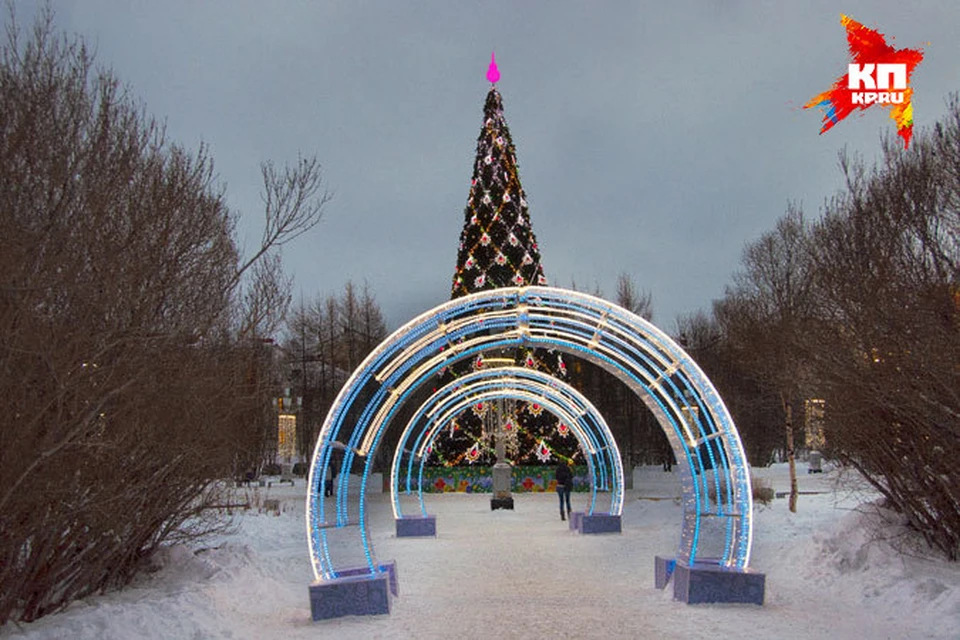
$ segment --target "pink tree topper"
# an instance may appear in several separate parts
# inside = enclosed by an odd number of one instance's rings
[[[486,74],[486,78],[492,83],[498,82],[500,78],[500,73],[498,69],[497,65],[495,61],[495,55],[493,51],[491,54],[491,61]]]

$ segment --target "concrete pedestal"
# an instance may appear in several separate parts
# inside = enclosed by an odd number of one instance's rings
[[[578,527],[579,532],[583,534],[614,533],[619,533],[622,531],[621,524],[621,516],[608,513],[595,513],[591,514],[584,514],[579,518]]]
[[[396,520],[396,537],[427,537],[436,536],[436,516],[431,515],[425,516],[405,516]]]
[[[765,582],[765,574],[749,571],[738,571],[727,569],[716,564],[696,563],[690,566],[677,561],[674,573],[674,599],[690,604],[707,603],[745,603],[762,605],[764,600]]]
[[[655,556],[655,587],[661,590],[665,589],[671,578],[678,562],[674,559]]]
[[[331,580],[327,580],[310,585],[309,589],[312,619],[315,621],[351,615],[377,615],[389,613],[392,593],[389,571],[382,571],[374,574],[345,575]]]
[[[494,464],[492,471],[492,484],[493,496],[491,500],[491,510],[502,509],[514,510],[514,501],[511,494],[512,486],[512,468],[510,464],[505,462],[498,462]]]
[[[399,589],[396,566],[396,561],[390,561],[378,565],[379,572],[384,573],[388,576],[388,582],[392,596],[399,596]],[[369,576],[369,569],[365,564],[364,566],[345,569],[338,571],[338,577]]]
[[[572,512],[568,513],[569,527],[572,530],[579,531],[580,525],[580,521],[584,514],[584,512],[578,512]]]

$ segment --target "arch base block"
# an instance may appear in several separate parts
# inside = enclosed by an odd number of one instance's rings
[[[390,614],[391,598],[400,595],[395,561],[379,564],[377,573],[371,574],[366,566],[340,571],[337,578],[316,582],[309,586],[312,619],[316,621],[352,615],[373,615]]]
[[[396,527],[396,537],[436,537],[436,515],[428,515],[426,516],[405,516],[395,519]]]
[[[677,563],[676,559],[659,556],[655,556],[655,589],[664,590],[671,579]]]
[[[713,603],[735,603],[763,605],[765,588],[765,574],[749,570],[743,571],[733,570],[722,567],[718,564],[707,562],[697,562],[691,565],[677,561],[673,572],[674,590],[674,599],[690,604]]]
[[[577,520],[577,529],[582,534],[621,533],[622,529],[621,524],[621,516],[616,514],[604,513],[595,512],[591,514],[580,514]]]

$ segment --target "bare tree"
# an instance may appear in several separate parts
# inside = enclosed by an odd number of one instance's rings
[[[239,309],[240,315],[237,334],[240,339],[256,339],[275,335],[279,331],[284,320],[291,300],[292,279],[284,273],[281,255],[277,252],[263,255],[260,260],[253,265],[252,277],[242,296],[242,303]]]
[[[886,141],[883,163],[869,171],[860,161],[842,159],[848,187],[830,202],[824,216],[814,229],[811,255],[814,263],[818,317],[811,329],[807,346],[826,404],[826,435],[830,453],[862,473],[927,541],[952,561],[960,557],[960,478],[955,461],[960,454],[960,288],[960,209],[960,180],[960,107],[954,97],[947,113],[933,131],[917,134],[907,152]]]
[[[616,299],[617,304],[631,312],[649,321],[653,319],[652,294],[648,291],[638,289],[630,276],[625,272],[621,272],[618,278],[617,284]]]
[[[267,161],[261,164],[263,184],[262,198],[264,203],[264,229],[260,246],[237,270],[238,279],[265,254],[275,247],[282,247],[316,226],[322,218],[324,208],[332,198],[332,194],[323,187],[322,168],[316,156],[306,158],[301,156],[293,166],[287,165],[278,170],[272,161]]]
[[[267,338],[284,303],[282,271],[270,250],[314,225],[325,198],[316,199],[314,164],[301,162],[289,189],[272,198],[267,186],[268,230],[256,255],[242,264],[234,237],[235,221],[213,179],[213,165],[206,148],[191,152],[167,142],[162,128],[131,101],[117,79],[108,72],[93,72],[93,59],[82,42],[55,35],[52,13],[46,9],[24,40],[13,19],[0,58],[0,368],[0,584],[0,624],[10,619],[32,620],[85,595],[126,584],[156,547],[177,537],[209,534],[227,523],[209,508],[219,504],[220,481],[257,460],[270,426],[267,399],[276,380]],[[252,274],[250,290],[240,288],[244,273]]]
[[[312,450],[317,430],[342,385],[358,363],[386,337],[386,328],[381,311],[367,282],[358,295],[356,285],[348,281],[339,296],[331,295],[300,306],[289,319],[284,349],[289,368],[288,375],[294,381],[303,402],[301,437],[299,445],[301,455],[306,455]]]
[[[791,204],[774,231],[766,233],[757,241],[748,245],[744,250],[741,270],[734,275],[735,285],[727,291],[725,304],[718,305],[715,309],[726,333],[738,347],[754,372],[777,390],[783,409],[787,456],[789,464],[791,487],[789,505],[790,511],[796,511],[798,491],[795,463],[794,405],[802,395],[807,369],[797,345],[800,335],[813,312],[811,269],[806,246],[809,231],[801,210]]]
[[[381,310],[370,287],[368,282],[364,281],[360,302],[360,318],[359,331],[362,343],[361,347],[364,355],[368,354],[386,338],[387,334],[386,324]]]

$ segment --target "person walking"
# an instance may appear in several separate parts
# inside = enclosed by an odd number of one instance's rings
[[[328,463],[325,468],[324,485],[324,497],[332,497],[333,478],[332,465]]]
[[[333,490],[334,480],[337,475],[337,465],[335,460],[331,458],[326,466],[324,480],[324,497],[333,497]]]
[[[560,461],[557,467],[555,475],[556,481],[556,489],[559,499],[561,520],[566,520],[564,508],[564,504],[566,504],[566,515],[571,512],[570,499],[573,483],[573,475],[571,470],[567,463]]]

